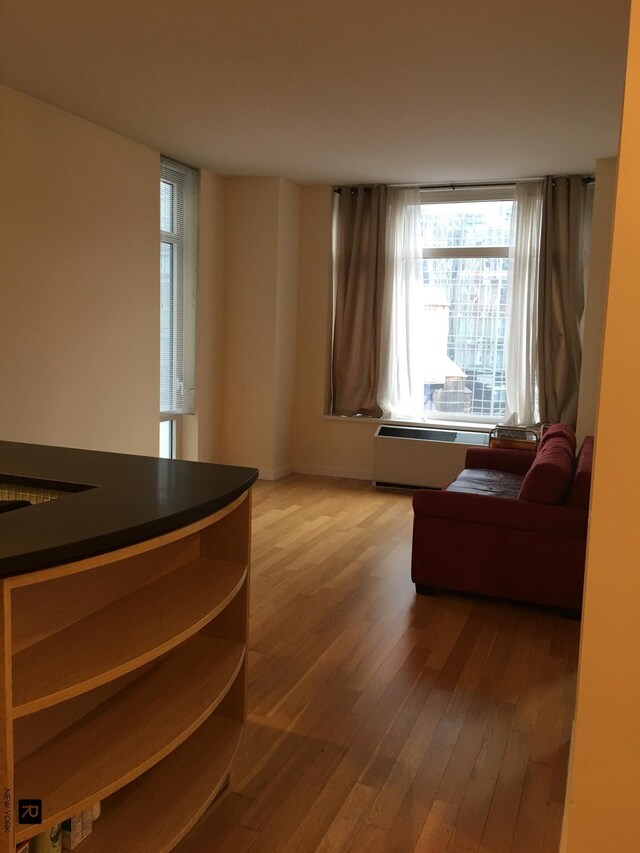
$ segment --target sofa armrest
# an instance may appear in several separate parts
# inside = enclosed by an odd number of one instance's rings
[[[413,507],[416,520],[420,517],[431,517],[489,526],[516,529],[570,538],[582,539],[586,538],[588,515],[587,511],[562,505],[538,504],[517,499],[465,493],[433,490],[420,490],[415,493],[413,500]],[[517,451],[508,450],[509,455]]]
[[[467,450],[465,464],[466,469],[493,469],[523,475],[527,473],[535,457],[535,451],[525,450],[481,447],[472,447]]]

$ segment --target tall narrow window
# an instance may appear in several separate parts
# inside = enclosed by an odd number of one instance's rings
[[[183,165],[164,159],[161,164],[160,200],[160,455],[172,458],[179,456],[179,419],[181,415],[194,413],[195,399],[195,341],[197,226],[197,172]]]
[[[505,366],[505,343],[509,271],[509,250],[513,194],[513,187],[491,190],[469,191],[428,191],[423,193],[422,213],[424,304],[423,328],[425,345],[424,382],[424,407],[426,417],[497,422],[505,415],[506,401]]]

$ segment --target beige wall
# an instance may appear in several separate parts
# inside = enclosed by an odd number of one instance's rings
[[[226,180],[225,241],[225,289],[223,406],[222,417],[222,462],[270,468],[271,450],[268,425],[273,422],[273,395],[272,370],[275,341],[275,319],[271,288],[266,283],[275,281],[277,272],[276,258],[271,247],[277,243],[277,223],[272,214],[277,204],[277,181],[273,179],[237,179]]]
[[[610,283],[606,317],[586,579],[586,599],[583,617],[577,705],[563,847],[569,853],[634,853],[639,849],[640,731],[640,532],[637,485],[640,480],[640,458],[629,435],[631,428],[640,418],[640,397],[634,385],[638,363],[638,321],[640,310],[638,223],[640,219],[640,49],[640,0],[633,1],[612,249]]]
[[[298,277],[299,215],[299,188],[289,181],[279,180],[279,213],[278,256],[276,290],[275,390],[274,435],[274,476],[290,472],[292,468],[292,424],[295,386]]]
[[[330,419],[324,417],[327,405],[327,379],[329,366],[331,314],[331,216],[333,192],[330,186],[307,186],[300,189],[300,237],[296,387],[293,438],[293,466],[295,471],[308,473],[371,479],[373,467],[373,437],[377,424],[365,421]]]
[[[224,255],[225,180],[201,169],[199,187],[198,234],[198,274],[196,352],[196,413],[192,416],[184,416],[182,420],[182,458],[208,462],[219,462],[222,448],[221,431],[222,388],[223,377]]]
[[[280,178],[231,178],[226,180],[225,236],[225,293],[221,462],[259,467],[262,478],[275,478],[291,471],[290,413],[294,370],[297,219],[297,187]]]
[[[2,183],[0,275],[0,439],[156,455],[158,446],[159,320],[158,184],[160,155],[139,144],[0,85],[0,158],[3,174]]]
[[[585,435],[595,433],[595,427],[602,355],[602,341],[611,254],[611,236],[617,167],[617,157],[597,160],[589,266],[589,273],[584,322],[583,347],[576,432],[580,444]]]

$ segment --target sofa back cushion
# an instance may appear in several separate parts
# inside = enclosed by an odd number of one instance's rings
[[[543,448],[547,442],[555,439],[559,437],[563,437],[570,447],[573,455],[575,455],[577,445],[575,432],[570,425],[562,423],[558,423],[552,425],[546,430],[539,443],[539,449]]]
[[[567,506],[588,510],[589,504],[593,455],[593,447],[594,441],[593,436],[586,436],[581,447],[577,460],[574,477],[565,502]]]
[[[547,438],[540,446],[531,467],[525,476],[518,497],[523,500],[536,503],[555,504],[562,502],[572,482],[574,473],[574,452],[569,441],[565,435],[557,434]]]

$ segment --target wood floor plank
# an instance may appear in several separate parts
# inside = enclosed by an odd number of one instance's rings
[[[278,853],[285,846],[293,832],[298,828],[325,787],[331,776],[344,756],[344,749],[333,745],[325,745],[322,750],[311,763],[301,768],[295,783],[285,790],[278,788],[280,796],[278,807],[272,810],[271,818],[261,833],[259,843],[256,848],[262,853]]]
[[[376,793],[375,789],[358,782],[354,786],[334,820],[321,840],[317,848],[318,853],[335,853],[335,851],[348,851],[353,847],[351,843]]]
[[[391,850],[387,831],[372,824],[361,824],[356,835],[351,841],[351,845],[349,853],[387,853]]]
[[[260,833],[245,826],[240,824],[234,824],[229,830],[222,841],[214,848],[208,848],[214,853],[247,853],[260,838]]]
[[[289,728],[297,733],[317,738],[327,743],[348,747],[353,741],[357,732],[364,723],[364,717],[353,712],[353,707],[360,694],[343,685],[331,684],[311,701]]]
[[[192,830],[189,840],[195,851],[196,849],[215,851],[219,850],[220,845],[224,844],[237,825],[237,820],[251,803],[250,799],[231,791],[225,796],[212,804],[201,820],[196,829]]]
[[[520,806],[531,746],[531,735],[512,729],[503,756],[497,781],[483,833],[480,847],[481,853],[509,853]]]
[[[293,789],[307,768],[313,766],[321,758],[326,746],[320,741],[292,736],[286,739],[278,767],[275,761],[271,761],[265,773],[260,778],[256,777],[242,792],[255,800],[252,805],[245,813],[242,819],[243,824],[254,829],[263,830],[274,816],[281,808],[285,794]]]
[[[441,726],[445,712],[450,700],[450,694],[442,690],[434,689],[430,694],[399,756],[375,800],[372,806],[368,821],[390,832],[405,799],[409,795],[417,775],[423,771],[416,787],[425,782],[425,775],[437,773],[437,754],[443,750],[438,743],[429,751],[430,746]],[[454,743],[460,729],[452,733],[451,739]],[[451,720],[447,719],[445,723],[446,728],[452,729]],[[447,762],[444,758],[441,762],[443,772]]]
[[[474,699],[465,718],[437,793],[438,798],[451,803],[460,804],[463,799],[466,789],[480,752],[490,720],[494,711],[494,706],[488,703],[482,695],[478,695]]]
[[[511,848],[512,853],[538,853],[543,850],[548,818],[548,805],[552,774],[552,766],[529,761],[519,811]]]
[[[246,784],[248,779],[252,778],[269,760],[272,753],[277,747],[278,743],[286,736],[285,732],[270,727],[264,724],[262,719],[250,714],[243,731],[241,746],[234,760],[234,778],[237,791]]]
[[[366,760],[362,753],[355,752],[345,755],[302,821],[295,829],[281,849],[283,853],[314,853],[336,817],[345,804],[363,769]]]
[[[401,784],[382,789],[381,793],[390,794],[374,821],[380,824],[385,822],[389,829],[389,836],[398,849],[413,850],[421,834],[461,733],[465,718],[450,716],[444,711],[426,748],[422,753],[419,767],[407,786],[406,779],[401,774],[398,780]]]
[[[515,708],[507,703],[496,703],[493,708],[490,720],[486,731],[461,804],[459,808],[451,841],[451,845],[473,852],[479,849],[503,757],[514,716]]]
[[[525,613],[516,626],[515,635],[512,639],[510,652],[500,680],[497,695],[501,701],[517,704],[522,691],[527,671],[527,667],[535,632],[535,622]]]
[[[564,804],[552,802],[548,804],[547,822],[542,850],[545,853],[558,853],[562,832]]]
[[[459,809],[457,805],[437,800],[433,804],[423,829],[414,848],[417,853],[434,853],[434,851],[446,851],[449,847]]]
[[[561,823],[569,742],[574,712],[579,624],[544,610],[450,595],[416,596],[410,574],[412,493],[376,490],[367,482],[293,475],[274,482],[260,481],[255,485],[249,664],[248,723],[234,763],[228,798],[232,813],[225,818],[224,802],[208,816],[205,850],[289,853],[347,850],[351,853],[471,853],[556,853]]]
[[[373,787],[380,788],[386,780],[398,759],[423,709],[437,677],[437,671],[426,667],[417,681],[380,744],[379,750],[372,759],[361,781]]]
[[[558,661],[550,660],[545,667],[547,676],[544,686],[541,692],[532,745],[532,754],[531,759],[536,762],[551,764],[555,763],[558,749],[561,745],[562,713],[558,711],[562,706],[563,677]]]

